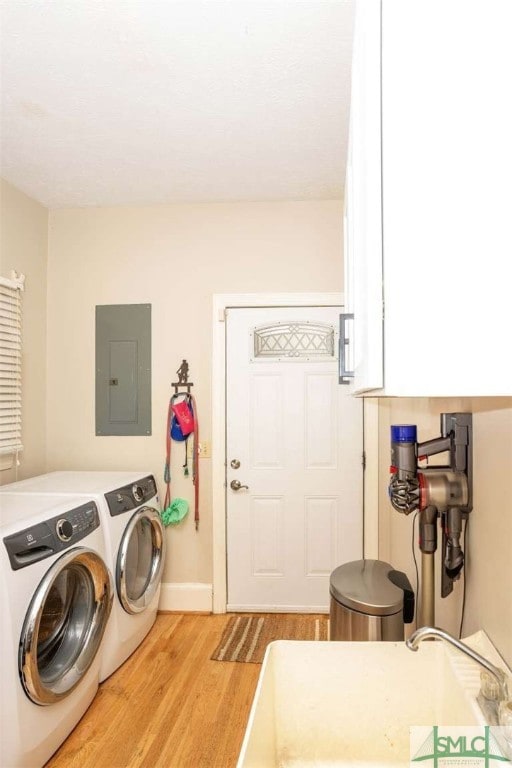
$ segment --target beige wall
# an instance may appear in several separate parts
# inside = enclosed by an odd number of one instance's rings
[[[198,406],[202,439],[211,438],[211,383],[212,293],[325,291],[342,290],[342,202],[336,201],[181,205],[61,210],[50,212],[48,276],[48,469],[64,468],[95,469],[147,469],[156,474],[162,496],[165,449],[165,423],[172,380],[183,357],[188,360]],[[153,428],[151,437],[96,437],[94,406],[94,338],[95,304],[151,303],[152,307],[152,388]],[[212,582],[211,461],[204,458],[201,462],[201,525],[197,534],[191,518],[167,532],[170,548],[164,580],[168,582]],[[176,465],[182,464],[182,447],[174,443],[173,495],[193,498],[190,479],[185,481]]]
[[[394,423],[414,423],[418,425],[418,437],[421,442],[439,434],[439,416],[441,412],[464,411],[473,412],[473,445],[474,497],[468,532],[466,604],[463,631],[465,636],[483,627],[508,662],[512,667],[512,505],[510,490],[512,466],[512,398],[473,398],[469,399],[381,399],[379,406],[380,465],[379,470],[380,518],[380,558],[388,560],[397,568],[407,572],[414,586],[414,568],[411,551],[412,515],[406,517],[397,513],[392,509],[386,494],[389,475],[389,426]],[[462,605],[462,579],[456,583],[454,592],[446,599],[436,598],[436,623],[458,635]],[[439,563],[436,570],[437,592],[439,581]],[[431,463],[442,463],[445,457],[435,460],[433,456]]]
[[[23,351],[22,355],[23,387],[22,437],[24,449],[20,456],[20,465],[17,469],[11,457],[0,457],[0,485],[45,471],[46,433],[46,289],[48,210],[1,179],[0,184],[0,275],[10,277],[11,269],[26,275],[23,297]]]

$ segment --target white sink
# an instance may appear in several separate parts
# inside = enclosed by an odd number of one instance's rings
[[[296,768],[308,766],[391,766],[409,765],[409,726],[450,725],[454,726],[483,725],[485,720],[476,702],[480,681],[480,667],[461,653],[441,642],[423,642],[416,653],[407,649],[404,643],[380,642],[332,642],[276,641],[267,648],[237,768]],[[480,632],[465,641],[498,665],[503,663],[484,632]]]

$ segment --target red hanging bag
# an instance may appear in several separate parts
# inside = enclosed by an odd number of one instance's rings
[[[171,402],[171,407],[184,437],[194,431],[194,416],[188,404],[188,400],[187,398],[175,404]]]

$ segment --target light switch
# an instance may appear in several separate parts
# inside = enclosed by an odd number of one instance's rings
[[[198,448],[198,454],[199,458],[211,458],[211,441],[200,441]],[[193,454],[193,439],[191,435],[191,439],[187,440],[187,454],[188,458],[192,458]]]

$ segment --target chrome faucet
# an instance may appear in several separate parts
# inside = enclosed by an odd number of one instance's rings
[[[512,694],[508,689],[507,677],[504,671],[494,665],[471,648],[444,630],[436,627],[424,626],[415,631],[406,641],[406,646],[413,651],[417,651],[421,642],[427,639],[440,639],[452,645],[458,650],[466,655],[486,670],[495,682],[494,686],[485,676],[481,676],[482,683],[480,693],[484,700],[493,704],[492,710],[497,725],[500,719],[499,712],[501,702],[509,702]]]

